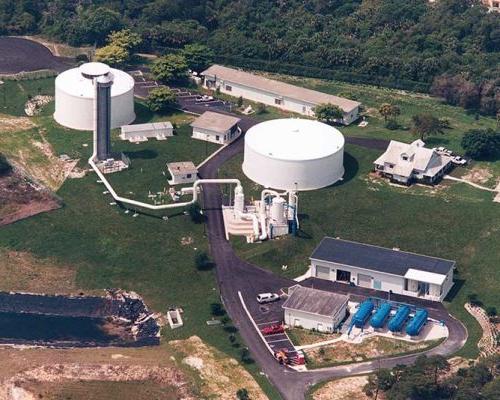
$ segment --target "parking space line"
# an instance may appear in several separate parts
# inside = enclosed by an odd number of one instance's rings
[[[281,340],[267,341],[268,345],[269,344],[278,342],[289,341],[289,339],[279,339]]]
[[[261,326],[259,325],[270,324],[270,325],[275,324],[280,322],[282,321],[270,321],[272,322],[267,322],[257,323],[257,325]]]

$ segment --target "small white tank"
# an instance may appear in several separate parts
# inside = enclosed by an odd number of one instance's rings
[[[286,223],[285,214],[285,199],[283,199],[283,198],[278,196],[273,198],[272,202],[271,211],[271,218],[275,221],[280,224],[282,224]]]
[[[239,185],[235,188],[234,207],[235,212],[240,212],[242,213],[244,209],[244,194],[242,189]]]

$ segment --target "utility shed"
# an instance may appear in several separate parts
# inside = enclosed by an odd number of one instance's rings
[[[348,303],[348,297],[343,295],[296,285],[289,288],[289,296],[282,306],[284,310],[284,320],[287,325],[293,327],[301,327],[307,329],[314,329],[321,332],[333,332],[339,325],[345,317]]]
[[[121,131],[120,138],[123,140],[127,140],[133,143],[139,142],[146,141],[150,138],[155,138],[158,140],[165,140],[169,137],[173,136],[173,128],[172,124],[168,120],[163,122],[159,122],[129,125],[125,125],[121,127]]]
[[[169,174],[170,172],[171,179],[168,180],[169,185],[184,184],[196,182],[197,178],[198,171],[193,162],[189,161],[185,161],[183,162],[177,162],[167,163],[167,167]]]
[[[453,284],[453,272],[455,265],[455,261],[422,255],[404,251],[344,240],[325,237],[311,255],[312,275],[318,278],[347,283],[368,288],[436,301],[442,301],[447,295]]]
[[[236,117],[210,111],[206,111],[193,122],[191,124],[193,131],[192,138],[198,139],[220,144],[227,144],[233,141],[241,134],[241,130],[238,124],[241,120]]]

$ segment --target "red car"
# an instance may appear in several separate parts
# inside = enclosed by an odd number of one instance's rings
[[[274,325],[267,326],[261,329],[262,334],[264,335],[268,335],[275,334],[284,333],[284,329],[283,325],[274,324]]]

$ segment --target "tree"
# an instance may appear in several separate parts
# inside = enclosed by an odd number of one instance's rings
[[[384,103],[380,106],[379,111],[379,113],[384,117],[384,121],[387,122],[387,120],[391,117],[395,117],[399,115],[400,115],[401,111],[399,107],[400,106],[390,104],[388,103]]]
[[[486,314],[490,317],[495,317],[497,315],[497,311],[496,307],[492,306],[490,306],[486,308]]]
[[[115,67],[124,65],[129,59],[130,55],[128,51],[124,48],[115,44],[110,44],[96,50],[94,58],[96,62],[97,61],[105,63]]]
[[[343,112],[338,106],[328,103],[323,103],[325,104],[320,104],[314,108],[314,112],[317,119],[321,121],[324,121],[328,123],[332,123],[343,118]]]
[[[250,400],[250,397],[247,389],[245,388],[239,388],[236,394],[238,400]]]
[[[204,222],[204,217],[202,213],[202,210],[198,202],[196,202],[189,205],[187,210],[190,217],[192,221],[193,222],[197,224]]]
[[[91,8],[84,9],[75,21],[75,25],[71,27],[74,31],[73,35],[76,42],[94,44],[92,43],[103,44],[110,32],[119,30],[122,26],[121,18],[119,13],[106,7],[89,7]]]
[[[169,89],[165,87],[159,87],[151,90],[146,100],[146,104],[151,111],[156,112],[164,111],[176,105],[176,97],[174,93]]]
[[[211,310],[211,314],[214,316],[224,316],[226,313],[221,303],[212,303],[210,306]]]
[[[436,117],[430,114],[426,113],[423,113],[412,116],[413,126],[412,130],[414,134],[418,135],[421,140],[423,140],[429,136],[440,134],[444,134],[443,126],[440,120]]]
[[[380,390],[385,391],[389,390],[393,386],[396,381],[395,375],[391,371],[387,369],[380,369],[374,374],[369,376],[368,382],[363,389],[366,394],[370,396],[374,396],[374,400],[377,400],[378,396]]]
[[[490,128],[486,129],[478,129],[468,130],[462,138],[461,145],[465,150],[467,155],[475,159],[485,159],[500,156],[500,132],[497,132]]]
[[[191,71],[201,72],[207,68],[212,64],[215,55],[213,51],[208,47],[204,45],[200,44],[188,44],[182,49],[181,54],[186,60],[189,69],[193,70]]]
[[[183,80],[187,78],[188,65],[184,56],[177,54],[169,54],[158,58],[155,60],[151,68],[151,70],[155,78],[156,79],[165,84]]]
[[[492,381],[488,383],[483,387],[482,394],[484,400],[500,400],[500,377],[495,377]]]
[[[12,168],[11,166],[4,155],[1,152],[0,154],[0,176],[6,174],[10,172]]]
[[[138,48],[142,42],[141,36],[137,33],[133,32],[129,29],[123,29],[119,31],[115,31],[108,35],[108,39],[107,37],[108,44],[112,44],[121,47],[126,50],[131,54],[135,52]]]

